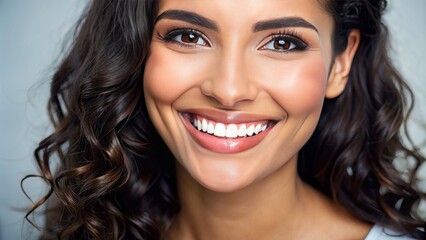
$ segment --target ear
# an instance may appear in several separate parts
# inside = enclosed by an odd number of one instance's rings
[[[348,39],[348,43],[346,49],[338,55],[336,55],[334,61],[329,77],[326,90],[325,97],[331,99],[336,97],[340,95],[343,91],[345,87],[348,80],[348,76],[350,71],[353,59],[359,45],[361,36],[359,29],[355,29],[350,32]]]

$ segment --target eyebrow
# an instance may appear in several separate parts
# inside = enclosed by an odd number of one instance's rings
[[[263,31],[264,30],[280,28],[293,27],[300,27],[312,29],[318,32],[318,29],[312,24],[302,18],[298,17],[287,17],[283,18],[279,18],[270,20],[262,21],[256,23],[253,28],[253,32]]]
[[[215,22],[200,15],[195,13],[182,10],[168,10],[162,13],[156,18],[155,23],[162,19],[168,19],[185,21],[186,22],[204,27],[210,29],[217,31],[218,31],[218,27],[216,23]]]
[[[218,25],[214,21],[195,13],[183,10],[167,10],[162,13],[155,18],[155,23],[162,19],[167,19],[184,21],[193,24],[217,31],[219,30]],[[298,17],[283,17],[285,18],[280,18],[262,21],[255,23],[253,27],[253,32],[257,32],[265,30],[280,28],[293,27],[300,27],[312,29],[318,32],[318,29],[312,24],[302,18]]]

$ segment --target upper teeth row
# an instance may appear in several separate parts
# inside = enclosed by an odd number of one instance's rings
[[[208,121],[205,119],[199,120],[201,119],[194,119],[193,123],[194,127],[200,131],[206,132],[213,135],[220,137],[235,138],[239,137],[243,137],[255,135],[266,130],[267,126],[267,123],[250,124],[248,127],[244,124],[230,124],[226,125],[222,123],[215,123]]]

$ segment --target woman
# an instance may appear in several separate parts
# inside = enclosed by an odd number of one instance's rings
[[[39,201],[28,214],[47,202],[52,205],[44,238],[77,239],[400,239],[425,238],[425,221],[415,214],[415,206],[425,194],[414,188],[416,170],[425,159],[416,149],[403,145],[399,129],[404,127],[411,108],[411,92],[392,65],[387,54],[387,30],[380,19],[387,2],[378,0],[280,0],[196,1],[192,0],[130,1],[98,1],[94,0],[80,21],[72,46],[53,78],[49,108],[55,130],[35,151],[42,175],[50,184],[51,189],[47,196]],[[414,159],[415,166],[405,179],[393,166],[393,162]],[[55,155],[59,160],[58,169],[53,173],[51,162]]]

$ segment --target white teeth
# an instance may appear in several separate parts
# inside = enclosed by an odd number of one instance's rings
[[[217,123],[215,127],[214,134],[216,136],[221,137],[225,137],[226,135],[226,129],[224,124],[222,123]]]
[[[227,126],[226,131],[226,137],[231,138],[236,138],[238,135],[238,129],[236,125],[235,124],[231,124]]]
[[[251,125],[251,126],[247,128],[246,133],[248,136],[252,136],[254,133],[254,125]]]
[[[198,118],[193,120],[193,126],[200,131],[220,137],[232,138],[243,137],[248,137],[259,134],[264,131],[268,128],[268,124],[266,123],[263,124],[259,123],[257,125],[251,124],[248,128],[246,124],[232,124],[226,125],[222,123],[217,123],[211,122],[206,119],[202,118]]]
[[[197,129],[200,131],[202,127],[201,125],[201,121],[197,119]]]
[[[243,137],[246,136],[246,125],[244,124],[242,124],[238,130],[238,135],[239,137]]]
[[[257,134],[260,132],[261,128],[261,124],[259,122],[259,125],[258,123],[254,129],[254,133]]]
[[[202,131],[207,132],[208,123],[207,123],[206,119],[203,119],[202,122],[202,126],[201,124],[202,128]]]
[[[210,123],[208,124],[207,133],[212,134],[214,133],[215,129],[214,125],[212,124],[214,123]]]

